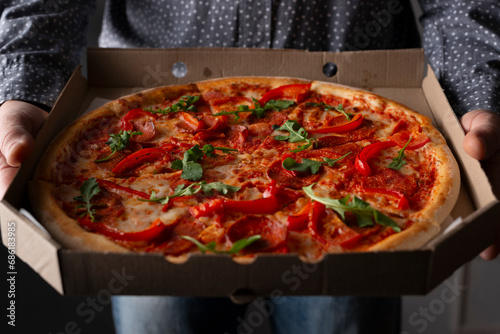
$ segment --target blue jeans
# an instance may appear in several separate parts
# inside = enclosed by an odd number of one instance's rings
[[[216,333],[225,334],[250,334],[258,332],[257,328],[268,318],[274,334],[313,334],[317,333],[326,334],[382,333],[387,334],[398,333],[400,325],[400,298],[331,297],[327,296],[315,297],[282,297],[278,299],[267,299],[260,298],[254,301],[251,309],[244,318],[247,305],[236,305],[226,298],[212,298],[148,296],[118,296],[112,298],[113,315],[117,334],[155,334],[159,333],[172,334]]]

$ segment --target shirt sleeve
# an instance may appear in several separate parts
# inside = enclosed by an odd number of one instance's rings
[[[460,116],[469,111],[476,109],[488,109],[500,114],[500,7],[497,1],[486,1],[470,0],[464,1],[428,0],[420,0],[423,14],[420,20],[423,27],[424,46],[427,57],[441,84],[455,113]]]
[[[87,29],[89,18],[95,7],[94,1],[80,0],[38,0],[32,1],[20,0],[4,1],[0,5],[1,12],[0,23],[0,104],[8,100],[14,99],[27,101],[52,106],[69,77],[79,63],[81,53],[86,44]]]

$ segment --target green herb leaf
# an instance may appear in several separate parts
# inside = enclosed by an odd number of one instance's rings
[[[201,179],[203,174],[203,170],[202,166],[198,163],[192,161],[188,161],[184,163],[183,164],[183,173],[181,174],[181,178],[186,179],[184,180],[196,181]]]
[[[209,144],[205,144],[201,149],[207,157],[215,157],[215,154],[213,153],[215,150],[219,150],[223,152],[224,153],[228,153],[232,151],[234,151],[238,152],[238,150],[230,148],[224,147],[214,147],[213,145]]]
[[[212,115],[215,116],[230,115],[234,115],[236,120],[240,119],[239,112],[250,112],[258,118],[264,118],[266,111],[271,110],[280,111],[288,108],[294,104],[294,101],[282,100],[271,100],[266,103],[264,107],[260,106],[259,101],[252,97],[253,105],[254,103],[254,108],[252,109],[246,105],[240,105],[236,111],[222,111]]]
[[[285,159],[282,163],[282,167],[287,170],[295,171],[304,172],[310,171],[312,174],[316,174],[319,170],[320,166],[325,163],[326,163],[332,166],[338,161],[344,158],[353,152],[348,152],[348,153],[336,159],[332,159],[324,157],[323,160],[325,161],[318,161],[307,159],[303,159],[301,164],[293,159],[294,158],[289,157]]]
[[[203,170],[201,166],[197,161],[204,156],[204,152],[200,148],[198,143],[184,153],[183,160],[174,160],[171,165],[171,168],[184,171],[181,175],[181,178],[192,181],[197,181],[201,179],[203,174]]]
[[[192,237],[184,235],[181,236],[181,238],[189,241],[193,243],[197,246],[200,251],[200,252],[204,254],[205,252],[210,251],[216,253],[217,253],[216,249],[215,251],[216,243],[213,241],[205,245],[196,239]]]
[[[159,109],[155,110],[151,109],[144,109],[154,114],[159,113],[163,114],[179,112],[180,111],[189,111],[196,112],[197,110],[196,106],[194,105],[200,98],[200,96],[191,96],[185,95],[187,96],[182,96],[180,100],[176,103],[171,106],[167,107],[163,109]]]
[[[90,178],[85,181],[81,184],[80,191],[81,195],[73,198],[73,200],[78,201],[84,202],[84,204],[78,205],[77,208],[84,208],[87,210],[80,216],[88,215],[93,223],[95,218],[94,215],[96,210],[92,209],[92,205],[93,206],[90,202],[93,197],[100,192],[100,189],[97,180],[94,178]]]
[[[308,172],[309,170],[312,174],[316,174],[318,172],[320,167],[324,162],[311,160],[309,159],[303,159],[301,163],[296,162],[293,158],[289,157],[282,162],[282,167],[287,170],[303,172]]]
[[[142,135],[143,133],[139,131],[121,131],[117,134],[110,134],[109,137],[110,137],[106,143],[111,149],[111,154],[104,158],[93,161],[95,162],[101,162],[109,160],[116,152],[124,150],[129,144],[131,137],[135,135]]]
[[[254,235],[247,238],[244,238],[234,242],[231,248],[227,253],[234,254],[238,253],[240,251],[261,238],[261,236],[259,235]]]
[[[183,164],[182,160],[177,159],[172,162],[171,167],[172,169],[181,170],[183,169]]]
[[[274,129],[280,131],[286,131],[290,134],[286,136],[280,135],[274,137],[275,140],[284,141],[288,140],[291,143],[302,142],[306,142],[306,144],[298,146],[297,149],[291,150],[291,152],[299,152],[305,150],[313,145],[313,138],[307,138],[308,134],[306,130],[296,121],[292,120],[287,120],[282,126]]]
[[[337,162],[343,159],[352,153],[352,151],[349,152],[338,158],[334,159],[332,159],[324,157],[323,160],[331,166],[332,166]]]
[[[409,139],[402,149],[398,151],[398,156],[394,158],[392,162],[387,166],[392,169],[398,170],[403,167],[406,163],[407,162],[403,159],[406,157],[404,153],[404,152],[406,148],[409,144],[412,139],[412,137],[409,138]]]
[[[242,187],[237,187],[225,184],[220,182],[207,183],[204,181],[200,181],[202,182],[192,184],[187,187],[183,184],[178,185],[174,191],[174,194],[169,196],[157,198],[155,193],[153,190],[149,199],[139,199],[140,201],[151,202],[158,202],[162,204],[167,204],[171,198],[179,197],[184,196],[190,196],[195,194],[201,191],[203,191],[205,195],[210,195],[214,190],[224,195],[230,192],[235,192],[239,191]]]
[[[220,251],[215,249],[216,245],[213,241],[205,245],[196,239],[189,236],[184,235],[179,237],[194,243],[197,246],[201,253],[204,253],[208,251],[215,253],[224,254],[236,254],[246,247],[253,243],[262,237],[259,235],[255,235],[248,238],[244,238],[233,243],[233,245],[230,250],[224,251]]]
[[[207,183],[203,181],[201,182],[200,183],[200,189],[202,189],[205,194],[206,195],[210,195],[214,190],[224,195],[228,194],[230,192],[235,192],[239,191],[242,187],[233,186],[225,184],[226,183],[218,182]]]
[[[321,103],[306,103],[306,106],[319,107],[323,108],[324,111],[335,110],[340,112],[346,117],[348,121],[352,121],[351,120],[350,114],[346,113],[343,108],[343,106],[344,105],[340,104],[336,107],[328,105],[323,102]]]
[[[381,213],[381,212],[371,207],[370,204],[355,196],[350,201],[350,195],[340,199],[323,198],[315,195],[312,189],[313,185],[302,188],[306,194],[313,200],[317,201],[337,212],[344,221],[345,219],[345,212],[352,212],[356,217],[357,224],[361,227],[372,226],[374,221],[378,224],[391,227],[396,232],[401,232],[400,228],[395,221]]]

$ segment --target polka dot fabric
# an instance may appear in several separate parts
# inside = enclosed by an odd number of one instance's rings
[[[316,51],[338,51],[419,47],[420,43],[411,6],[407,1],[389,0],[212,0],[144,0],[140,1],[108,0],[105,9],[102,31],[99,42],[102,47],[218,47],[292,48]],[[500,20],[498,1],[447,1],[422,1],[424,15],[421,21],[425,29],[424,40],[427,54],[444,87],[452,105],[459,114],[479,107],[499,111],[499,34],[493,20]],[[43,41],[18,33],[27,30],[34,14],[42,2],[31,2],[24,0],[7,6],[0,20],[0,53],[2,64],[0,83],[1,99],[19,98],[51,105],[78,59],[77,48],[81,46],[90,8],[77,1],[51,0],[46,3],[64,2],[72,7],[45,15],[52,18],[51,24],[44,27]],[[24,41],[12,48],[10,44],[12,39]]]
[[[462,115],[468,111],[482,108],[492,110],[500,114],[500,4],[499,0],[483,1],[422,1],[421,5],[425,15],[420,19],[424,29],[424,44],[427,56],[437,74],[452,107],[458,115]]]
[[[89,16],[94,7],[85,0],[33,1],[8,1],[2,0],[0,4],[2,12],[0,19],[0,103],[13,99],[24,100],[50,106],[54,103],[69,77],[78,64],[81,51],[86,44],[86,32]]]

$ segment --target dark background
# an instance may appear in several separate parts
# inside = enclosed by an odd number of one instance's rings
[[[90,323],[86,323],[87,318],[77,314],[76,310],[79,303],[86,303],[86,297],[62,297],[36,273],[17,257],[16,266],[17,273],[15,283],[16,288],[15,297],[16,312],[15,327],[8,326],[6,317],[9,298],[4,299],[2,310],[2,325],[5,329],[1,333],[39,334],[37,333],[58,334],[62,333],[83,334],[87,333],[100,334],[114,334],[114,329],[110,305],[105,305],[103,311],[95,313],[96,317]],[[6,262],[8,254],[7,248],[1,245],[1,258]],[[4,283],[3,295],[7,294],[8,288]],[[5,269],[3,283],[7,280]]]

